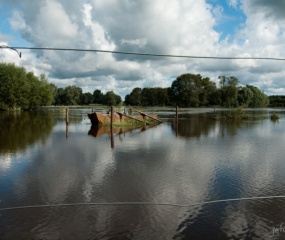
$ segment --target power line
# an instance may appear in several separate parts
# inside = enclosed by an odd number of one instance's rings
[[[16,48],[10,47],[6,45],[0,45],[0,48],[10,49],[16,51],[18,54],[21,59],[21,52],[19,52]]]
[[[116,51],[106,50],[90,49],[68,48],[62,48],[32,47],[16,47],[18,46],[12,47],[5,47],[3,46],[2,48],[20,49],[25,50],[33,50],[54,51],[67,51],[82,52],[86,52],[107,53],[115,54],[130,55],[142,56],[157,57],[178,58],[203,59],[207,59],[228,60],[268,60],[281,61],[285,61],[285,58],[265,57],[234,57],[212,56],[202,56],[182,55],[164,54],[146,53],[134,52]]]

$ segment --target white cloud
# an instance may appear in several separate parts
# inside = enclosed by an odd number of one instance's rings
[[[47,1],[45,7],[41,8],[37,18],[38,22],[36,26],[36,30],[35,33],[40,35],[43,38],[49,39],[50,38],[56,39],[58,41],[66,41],[67,39],[76,37],[77,33],[77,25],[71,21],[71,20],[61,4],[57,2],[53,1]]]
[[[4,34],[1,34],[0,32],[0,42],[3,42],[1,41],[6,42],[13,40],[12,39],[12,37],[8,35]]]
[[[20,62],[19,54],[15,51],[8,48],[0,48],[0,60],[5,59],[5,62],[13,63],[17,64],[21,63]],[[0,40],[0,46],[8,46],[8,42],[3,42],[5,41],[1,42]]]
[[[267,17],[277,20],[284,19],[285,17],[284,13],[285,9],[285,2],[282,0],[277,0],[273,1],[263,0],[256,1],[248,0],[244,0],[243,2],[246,9],[247,10],[251,13],[263,12],[262,13]]]
[[[16,30],[24,30],[29,27],[27,25],[26,27],[25,21],[23,17],[23,14],[22,13],[18,11],[14,11],[12,18],[10,19],[10,23],[12,27]]]
[[[227,0],[229,6],[234,7],[232,8],[237,8],[238,7],[239,1],[237,0]]]
[[[248,59],[244,60],[233,60],[232,62],[236,67],[240,69],[244,68],[248,69],[249,68],[256,67],[257,65],[256,60]],[[249,58],[254,57],[250,55],[252,54],[246,53],[242,53],[244,54],[239,54],[235,57],[242,58]]]
[[[212,11],[216,19],[222,18],[223,12],[224,12],[224,8],[220,5],[215,6],[217,7],[213,7]]]
[[[215,25],[223,15],[225,10],[220,2],[210,5],[203,0],[187,0],[175,1],[153,0],[131,1],[99,0],[88,1],[74,0],[54,0],[50,1],[40,0],[33,4],[15,0],[13,5],[13,12],[10,23],[14,30],[20,33],[21,37],[36,47],[55,47],[108,50],[149,53],[201,56],[223,56],[236,57],[240,56],[265,57],[275,57],[284,58],[283,50],[285,46],[285,19],[281,16],[280,11],[274,11],[278,6],[282,9],[283,5],[280,1],[269,3],[265,1],[254,2],[247,0],[228,0],[227,4],[235,8],[240,7],[246,16],[246,22],[240,31],[234,37],[233,41],[225,40],[219,41],[220,34],[214,30]],[[76,83],[86,91],[92,92],[97,88],[105,92],[111,90],[123,96],[131,92],[134,87],[146,87],[169,86],[174,78],[186,72],[199,73],[203,76],[208,76],[215,79],[220,75],[236,75],[243,84],[249,84],[256,83],[264,87],[265,93],[282,92],[283,87],[279,83],[285,78],[281,63],[265,61],[241,60],[233,60],[177,59],[102,53],[31,51],[24,50],[22,59],[15,59],[12,51],[0,51],[1,55],[5,61],[14,61],[18,64],[33,70],[37,73],[46,73],[51,81],[62,87]],[[4,42],[12,45],[6,35]],[[265,84],[260,75],[271,84]],[[9,0],[4,0],[4,4],[12,4]]]
[[[123,39],[121,40],[121,44],[126,44],[138,46],[139,48],[143,48],[147,43],[147,39],[143,38],[141,39],[128,39],[130,40]]]
[[[113,50],[115,49],[115,45],[108,39],[107,34],[103,26],[98,22],[93,20],[92,15],[92,11],[93,7],[89,4],[84,4],[83,7],[83,20],[85,27],[85,31],[91,30],[89,31],[91,32],[86,32],[92,35],[92,41],[88,42],[87,43],[88,36],[84,36],[87,37],[83,40],[85,40],[88,47],[86,48],[95,48],[109,50]],[[83,33],[83,35],[85,34],[87,33]]]

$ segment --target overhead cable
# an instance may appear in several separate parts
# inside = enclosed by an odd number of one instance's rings
[[[156,57],[178,58],[200,59],[207,59],[228,60],[270,60],[281,61],[285,61],[285,58],[267,57],[239,57],[217,56],[201,56],[185,55],[163,54],[149,53],[131,52],[119,51],[107,50],[91,49],[69,48],[65,48],[43,47],[24,47],[18,46],[8,47],[7,45],[7,48],[15,49],[28,50],[32,50],[53,51],[64,51],[85,52],[106,53],[116,54],[129,55],[143,56]],[[4,48],[6,47],[1,47]]]

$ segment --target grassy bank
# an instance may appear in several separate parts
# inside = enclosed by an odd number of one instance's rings
[[[273,120],[277,120],[280,118],[278,113],[273,113],[269,115],[268,116],[268,112],[261,112],[259,113],[246,111],[244,108],[242,108],[238,107],[240,108],[231,109],[228,111],[224,111],[217,114],[216,118],[220,120],[258,120],[271,118],[269,119]]]

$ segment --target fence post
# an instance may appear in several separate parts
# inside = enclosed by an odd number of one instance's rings
[[[111,123],[110,127],[111,139],[111,148],[114,148],[114,136],[113,129],[114,115],[114,108],[115,107],[111,106]]]
[[[176,121],[178,121],[178,106],[176,106]]]
[[[69,110],[70,109],[66,108],[66,125],[70,124],[69,123]]]
[[[176,111],[175,124],[175,129],[176,131],[175,130],[176,134],[176,138],[178,135],[178,106],[176,106]]]
[[[111,106],[111,127],[113,127],[114,117],[114,108],[115,107]]]

